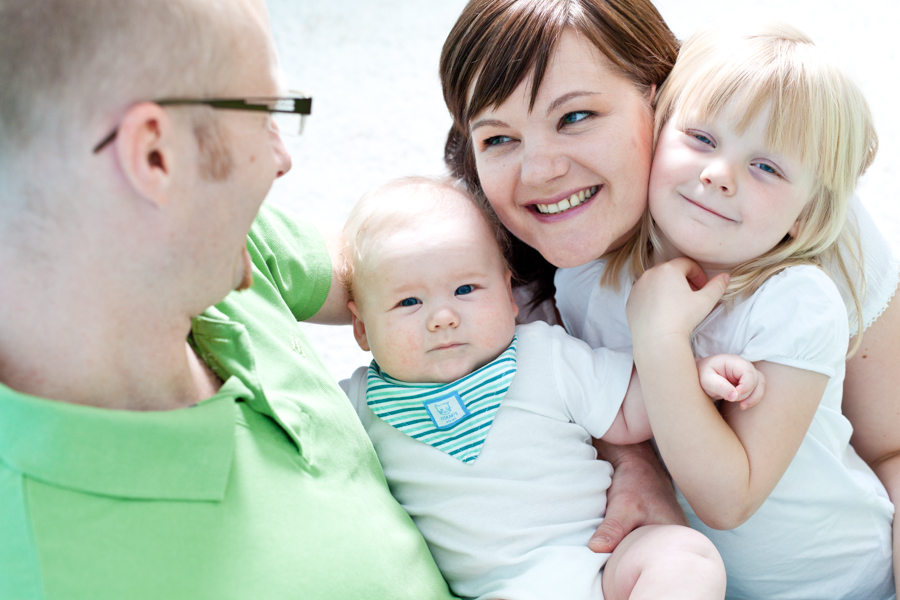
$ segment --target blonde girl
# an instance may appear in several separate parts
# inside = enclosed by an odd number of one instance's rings
[[[890,530],[893,510],[883,486],[848,444],[852,429],[840,412],[848,335],[847,313],[841,291],[859,315],[865,284],[847,274],[863,272],[853,225],[845,219],[856,181],[871,163],[878,145],[868,107],[858,88],[820,54],[807,37],[790,26],[772,25],[741,36],[722,31],[704,31],[685,42],[673,71],[656,95],[654,160],[650,177],[648,209],[637,232],[622,248],[597,262],[556,272],[557,304],[569,331],[594,345],[633,350],[655,438],[692,526],[711,537],[726,562],[729,598],[894,598]],[[766,396],[751,412],[715,406],[701,390],[693,360],[717,353],[736,353],[753,362],[766,379]],[[858,346],[862,325],[857,322],[851,351]],[[822,265],[842,275],[837,282],[829,278]]]

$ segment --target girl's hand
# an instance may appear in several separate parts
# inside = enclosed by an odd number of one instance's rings
[[[751,362],[739,356],[727,354],[719,354],[706,357],[698,360],[697,365],[699,378],[702,389],[709,397],[715,400],[721,399],[731,402],[738,402],[741,410],[754,406],[763,396],[765,389],[765,377]]]
[[[727,273],[720,274],[707,281],[706,275],[697,263],[687,258],[682,257],[658,265],[645,272],[634,285],[627,302],[626,313],[635,346],[646,339],[658,339],[672,335],[687,338],[698,324],[708,315],[725,292],[729,279]]]

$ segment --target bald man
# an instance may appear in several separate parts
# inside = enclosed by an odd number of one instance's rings
[[[239,0],[0,0],[0,369],[0,598],[444,598],[449,593],[413,523],[390,495],[375,454],[352,409],[296,325],[298,320],[340,318],[346,309],[324,242],[315,230],[261,203],[273,181],[291,167],[273,116],[299,118],[310,110],[308,99],[273,99],[284,95],[264,4]]]

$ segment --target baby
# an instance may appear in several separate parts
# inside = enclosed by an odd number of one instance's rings
[[[501,229],[467,194],[448,183],[420,178],[395,181],[360,200],[345,227],[346,284],[350,292],[354,334],[361,348],[372,351],[375,360],[343,383],[382,462],[392,493],[416,521],[452,590],[460,596],[512,600],[529,598],[614,599],[724,598],[725,574],[719,555],[705,537],[681,526],[645,526],[630,534],[610,556],[589,551],[587,543],[603,518],[612,468],[596,458],[591,436],[615,443],[636,443],[651,436],[630,354],[596,349],[543,322],[516,326],[517,307],[512,297]],[[763,393],[752,365],[734,357],[722,357],[703,387],[751,404]],[[735,369],[740,380],[715,376]]]

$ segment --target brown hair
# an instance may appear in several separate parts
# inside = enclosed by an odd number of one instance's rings
[[[566,29],[573,29],[593,43],[618,71],[645,94],[654,86],[660,87],[671,70],[677,56],[678,42],[650,0],[471,0],[465,8],[444,44],[440,62],[440,74],[445,102],[454,120],[445,147],[445,161],[452,175],[462,180],[479,203],[489,206],[478,179],[469,127],[471,119],[486,108],[499,105],[509,97],[519,84],[532,74],[531,102],[533,106],[557,41]],[[514,238],[512,248],[512,262],[519,284],[540,281],[536,303],[553,295],[552,278],[555,269],[537,251]]]

